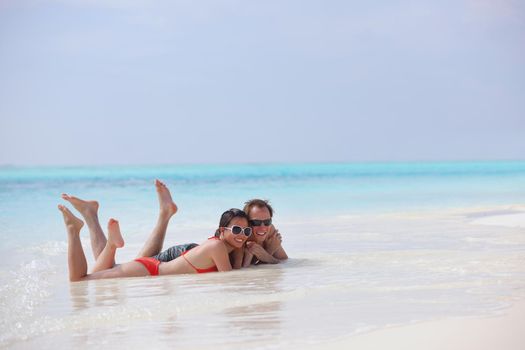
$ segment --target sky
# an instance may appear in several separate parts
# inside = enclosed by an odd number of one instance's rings
[[[223,1],[0,0],[0,165],[133,165],[195,163],[344,162],[404,161],[525,160],[525,3],[511,0],[361,1],[309,0]]]

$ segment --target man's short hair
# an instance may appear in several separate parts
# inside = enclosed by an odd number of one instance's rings
[[[265,208],[266,207],[269,211],[271,217],[273,217],[273,209],[270,204],[268,200],[258,199],[252,199],[246,202],[244,207],[243,210],[248,216],[253,207]]]

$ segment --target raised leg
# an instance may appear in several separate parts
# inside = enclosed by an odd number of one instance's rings
[[[92,273],[104,270],[111,268],[115,265],[115,258],[116,250],[124,246],[124,241],[121,234],[119,225],[118,221],[114,219],[110,219],[108,223],[108,238],[106,244],[104,248],[98,257],[92,270]]]
[[[137,257],[149,257],[158,254],[162,249],[168,224],[172,216],[176,213],[178,209],[176,205],[173,201],[169,190],[164,183],[158,180],[155,180],[155,184],[159,202],[159,216],[155,227],[139,253]]]
[[[69,209],[62,205],[58,205],[58,209],[62,212],[68,235],[68,259],[69,277],[70,281],[76,281],[80,280],[87,275],[87,263],[81,243],[79,235],[80,231],[83,226],[83,221],[73,215]]]
[[[107,240],[99,222],[98,215],[98,211],[99,205],[97,201],[88,201],[66,194],[62,194],[62,198],[72,204],[74,208],[80,212],[87,224],[90,234],[91,245],[94,258],[97,259],[100,254],[106,245]]]

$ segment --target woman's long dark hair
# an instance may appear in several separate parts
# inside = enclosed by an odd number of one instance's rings
[[[219,224],[219,228],[217,229],[215,233],[215,237],[219,237],[220,235],[220,228],[223,227],[227,227],[231,221],[233,219],[238,217],[240,218],[244,218],[248,221],[248,217],[246,213],[242,210],[236,208],[232,208],[224,212],[221,216]]]

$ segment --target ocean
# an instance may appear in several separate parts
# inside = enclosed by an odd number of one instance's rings
[[[0,347],[21,348],[93,348],[105,345],[120,348],[146,346],[203,349],[260,349],[297,348],[387,327],[450,317],[466,317],[497,314],[525,296],[525,228],[520,225],[484,225],[480,219],[525,213],[525,162],[506,162],[282,164],[251,164],[73,167],[0,167]],[[156,222],[158,207],[153,181],[158,178],[167,184],[179,209],[168,229],[165,245],[203,241],[216,230],[221,212],[232,207],[242,208],[244,201],[253,198],[269,199],[275,209],[274,224],[283,235],[283,245],[291,259],[281,264],[259,266],[226,273],[135,278],[69,283],[67,276],[67,237],[57,204],[64,204],[59,195],[63,192],[100,202],[99,217],[104,229],[109,217],[118,219],[127,245],[116,254],[118,263],[133,259]],[[92,266],[88,231],[84,228],[81,235],[88,262]]]

